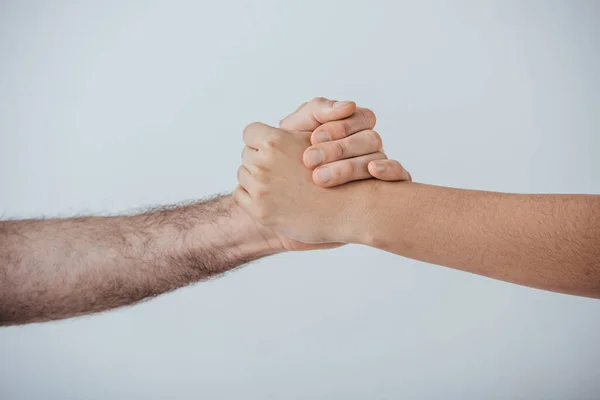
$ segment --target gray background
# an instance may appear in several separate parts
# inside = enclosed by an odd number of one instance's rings
[[[600,124],[600,2],[511,1],[342,1],[303,1],[160,2],[140,1],[2,1],[0,7],[0,213],[8,217],[54,216],[125,211],[146,205],[171,203],[233,189],[244,125],[257,119],[272,124],[314,95],[354,101],[375,110],[388,154],[403,161],[418,181],[449,186],[518,192],[600,192],[599,128]],[[600,302],[524,288],[406,259],[355,245],[328,252],[286,254],[262,260],[226,276],[163,296],[141,305],[100,315],[55,323],[0,329],[0,399],[397,399],[591,399],[600,397]]]

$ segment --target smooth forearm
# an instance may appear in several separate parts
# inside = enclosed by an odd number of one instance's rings
[[[277,244],[226,196],[205,202],[156,210],[146,213],[130,216],[14,221],[0,221],[0,324],[14,324],[63,318],[100,311],[129,304],[219,274],[250,261],[279,251]]]
[[[357,231],[351,241],[369,245],[411,258],[538,288],[592,297],[600,297],[600,196],[582,195],[524,195],[464,190],[409,183],[370,182],[361,188],[365,194],[367,211],[359,214],[361,231]]]

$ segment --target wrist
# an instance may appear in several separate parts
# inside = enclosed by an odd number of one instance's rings
[[[374,180],[366,180],[349,183],[333,189],[326,189],[331,191],[336,190],[339,198],[334,204],[337,204],[335,223],[331,224],[331,229],[328,235],[333,241],[338,241],[344,243],[363,244],[367,244],[369,235],[366,231],[370,224],[370,218],[375,209],[375,202],[379,188],[380,181]]]
[[[237,205],[233,203],[232,208],[232,218],[235,222],[238,229],[239,240],[241,250],[252,253],[258,253],[262,256],[272,255],[287,251],[281,242],[280,238],[270,229],[254,220]]]
[[[210,245],[222,248],[233,254],[238,258],[251,260],[275,254],[284,251],[279,240],[270,230],[251,219],[244,211],[235,204],[231,196],[226,196],[217,200],[219,210],[209,221],[204,221],[196,225],[187,237],[193,238],[188,246],[193,249],[198,247],[198,241],[201,241],[203,246]],[[207,235],[204,226],[206,222],[213,226],[211,234]]]
[[[399,196],[399,187],[408,183],[389,182],[372,179],[349,184],[355,186],[351,188],[351,193],[346,194],[347,201],[344,212],[345,216],[342,220],[342,228],[344,239],[346,243],[358,244],[385,249],[385,226],[394,223],[393,219],[402,218],[389,210],[395,206],[391,202],[394,198],[396,203],[403,200]]]
[[[419,219],[425,206],[420,196],[422,185],[418,183],[408,182],[390,182],[378,180],[373,180],[370,188],[365,195],[365,206],[360,216],[359,228],[353,238],[354,243],[389,251],[391,245],[401,243],[410,248],[412,236],[406,228],[420,223]]]

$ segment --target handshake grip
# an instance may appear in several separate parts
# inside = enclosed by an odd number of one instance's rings
[[[402,181],[411,180],[410,174],[396,161],[388,160],[383,151],[382,139],[374,129],[376,121],[375,115],[370,109],[358,108],[354,102],[336,102],[322,98],[315,98],[281,121],[279,129],[260,123],[253,123],[244,128],[243,137],[245,145],[242,154],[242,162],[237,175],[239,185],[234,192],[234,201],[253,219],[284,236],[305,243],[320,243],[340,240],[343,236],[338,229],[347,218],[343,216],[347,206],[354,207],[350,185],[346,183],[374,178],[389,181]]]

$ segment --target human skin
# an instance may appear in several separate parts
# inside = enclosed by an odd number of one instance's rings
[[[212,199],[185,205],[164,207],[133,215],[102,217],[89,217],[0,221],[0,326],[60,319],[102,311],[130,304],[223,273],[253,260],[285,251],[313,250],[334,247],[340,244],[307,244],[296,241],[255,222],[232,201],[231,196],[218,196]],[[369,110],[356,108],[356,104],[350,102],[338,104],[324,98],[316,98],[282,121],[283,125],[291,128],[306,129],[308,136],[325,122],[331,131],[346,132],[349,140],[355,133],[373,128],[375,121],[364,116],[373,114]],[[353,154],[357,154],[359,158],[331,158],[331,167],[341,183],[365,177],[356,173],[366,170],[368,161],[359,157],[364,155],[373,159],[384,159],[384,154],[371,155],[374,149],[359,141],[345,143]],[[343,173],[346,162],[360,167],[351,173]],[[403,174],[397,174],[396,179],[403,179]]]
[[[286,131],[255,122],[245,128],[242,164],[238,171],[239,186],[234,193],[234,201],[256,221],[288,237],[307,243],[339,242],[363,244],[407,257],[536,288],[589,297],[600,297],[600,196],[571,194],[541,195],[512,194],[458,189],[408,182],[385,182],[381,180],[354,182],[334,188],[325,188],[315,185],[310,172],[305,168],[306,150],[312,139],[306,135],[289,135]],[[368,164],[369,171],[378,172],[380,160]],[[383,161],[385,167],[395,166],[395,162]]]

